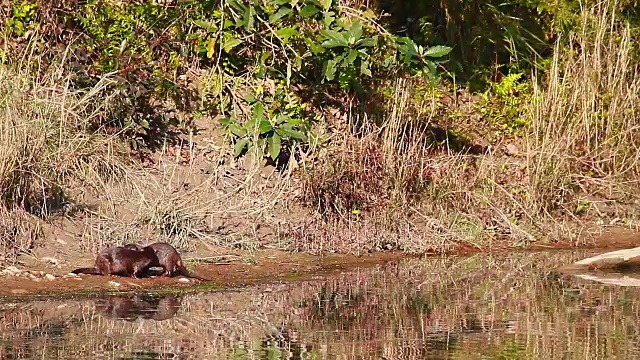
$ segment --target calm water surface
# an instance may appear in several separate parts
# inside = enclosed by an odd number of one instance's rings
[[[72,301],[47,301],[0,304],[2,334],[1,359],[633,359],[640,358],[640,288],[610,285],[555,273],[550,269],[593,253],[548,252],[409,260],[285,283],[280,282],[198,295],[155,297],[142,293],[135,296],[114,296],[96,300]]]

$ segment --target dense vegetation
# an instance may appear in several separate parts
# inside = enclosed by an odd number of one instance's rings
[[[639,87],[637,42],[640,26],[640,6],[633,1],[526,0],[461,2],[457,1],[266,0],[178,1],[3,1],[0,14],[3,25],[0,72],[2,144],[0,187],[5,209],[45,215],[66,196],[65,184],[77,179],[122,177],[122,163],[113,157],[126,152],[123,141],[140,156],[192,134],[194,120],[215,121],[226,134],[231,157],[259,156],[284,168],[292,161],[309,158],[299,176],[304,180],[301,202],[321,215],[292,234],[298,240],[314,242],[340,226],[368,226],[382,236],[371,247],[389,246],[415,250],[461,243],[480,244],[485,238],[505,237],[516,243],[532,241],[539,233],[554,237],[557,222],[601,218],[631,224],[636,213],[623,206],[635,189],[638,172],[638,103]],[[419,231],[441,239],[424,245],[425,239],[388,240]],[[605,203],[609,212],[594,205]]]

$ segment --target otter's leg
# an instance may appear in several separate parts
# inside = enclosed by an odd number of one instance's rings
[[[163,272],[161,275],[163,277],[167,277],[171,275],[171,271],[170,267],[164,266],[162,266],[164,271]]]
[[[138,273],[139,273],[141,269],[137,266],[134,265],[131,271],[130,277],[133,278],[137,279],[138,277]]]

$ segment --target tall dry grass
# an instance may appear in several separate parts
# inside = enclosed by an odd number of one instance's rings
[[[43,217],[58,213],[67,213],[82,206],[69,197],[71,191],[80,187],[90,187],[99,190],[104,182],[112,178],[121,178],[126,169],[125,151],[112,136],[107,136],[92,127],[94,118],[99,115],[106,103],[103,92],[107,84],[106,80],[95,87],[84,91],[70,90],[68,79],[61,77],[57,71],[43,71],[36,75],[21,72],[21,68],[11,65],[0,65],[0,191],[1,195],[0,210],[3,214],[1,247],[10,258],[18,252],[27,250],[35,244],[33,226],[38,226],[34,216]]]
[[[487,147],[487,153],[472,155],[462,146],[450,143],[456,137],[449,137],[442,143],[435,140],[431,125],[442,126],[438,92],[416,94],[425,89],[403,80],[396,81],[392,97],[386,105],[387,116],[379,127],[358,127],[357,131],[346,130],[333,143],[326,160],[310,172],[306,187],[307,203],[324,215],[335,215],[333,220],[306,228],[300,242],[312,248],[328,248],[338,243],[349,251],[379,248],[381,244],[417,252],[433,249],[443,250],[455,245],[486,246],[496,239],[519,245],[541,240],[585,240],[585,230],[599,232],[592,225],[614,221],[616,216],[629,220],[626,225],[633,224],[633,203],[637,198],[640,152],[639,115],[640,79],[637,60],[632,58],[632,43],[629,28],[616,18],[613,2],[604,2],[583,10],[583,23],[569,42],[571,47],[556,46],[550,69],[532,79],[534,100],[522,111],[531,125],[518,136],[502,138],[508,142],[525,142],[515,154],[505,156],[500,143]],[[585,221],[578,217],[593,205],[596,216]],[[487,123],[468,121],[482,134]],[[606,213],[595,207],[594,202],[614,209]],[[350,212],[365,209],[364,215],[354,217]],[[598,220],[597,216],[611,216],[611,219]]]
[[[527,165],[533,209],[544,211],[554,207],[567,208],[571,195],[579,191],[620,198],[637,199],[637,192],[628,190],[637,188],[640,169],[640,70],[637,59],[632,58],[632,40],[629,27],[620,23],[613,8],[614,1],[605,1],[592,8],[583,10],[581,28],[568,42],[573,45],[567,48],[557,45],[549,73],[544,75],[543,86],[535,86],[535,102],[531,107],[532,131],[528,138],[528,154]]]
[[[436,144],[432,127],[437,113],[431,110],[437,100],[434,95],[418,106],[412,103],[415,95],[414,90],[406,79],[397,79],[394,85],[393,96],[386,105],[389,113],[380,126],[367,119],[352,119],[349,124],[359,124],[343,130],[332,142],[325,157],[308,169],[304,184],[304,198],[308,206],[316,211],[318,218],[311,221],[294,234],[300,248],[313,251],[329,249],[357,253],[373,250],[400,249],[411,252],[423,252],[429,250],[446,250],[457,244],[477,244],[486,240],[476,214],[452,211],[452,207],[466,209],[471,201],[467,193],[479,179],[474,170],[474,157],[445,145]]]
[[[245,161],[232,159],[227,148],[208,146],[209,138],[202,136],[197,144],[189,139],[175,147],[167,145],[154,155],[154,164],[145,164],[130,160],[128,147],[121,137],[96,126],[108,111],[118,104],[112,100],[116,93],[107,77],[92,88],[79,90],[72,87],[61,66],[27,72],[35,67],[31,65],[16,63],[0,68],[0,190],[2,194],[0,231],[8,235],[2,237],[7,260],[14,260],[18,253],[28,251],[38,242],[50,241],[51,232],[41,231],[41,218],[53,215],[69,215],[54,225],[63,225],[69,248],[77,245],[80,252],[94,252],[105,246],[124,243],[147,243],[152,239],[168,241],[182,249],[192,248],[196,243],[253,249],[260,246],[261,241],[272,244],[280,241],[276,220],[271,221],[274,206],[280,205],[289,187],[290,174],[263,174],[261,165],[252,166]],[[218,166],[226,161],[230,166]],[[261,223],[255,220],[267,218]]]

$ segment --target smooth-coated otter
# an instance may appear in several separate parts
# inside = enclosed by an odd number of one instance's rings
[[[191,273],[186,269],[179,253],[172,245],[164,242],[156,242],[145,247],[141,250],[146,251],[151,248],[155,254],[153,261],[145,268],[158,267],[162,267],[164,270],[162,276],[167,276],[171,277],[175,274],[180,274],[184,276],[194,278],[203,281],[209,281],[206,279]],[[128,244],[124,246],[133,249],[139,248],[139,246],[132,244]]]
[[[157,262],[155,252],[151,249],[134,246],[122,246],[108,247],[101,251],[96,258],[94,267],[90,268],[81,268],[73,270],[72,273],[77,274],[110,275],[116,275],[129,276],[133,278],[138,278],[138,276],[151,262]]]

